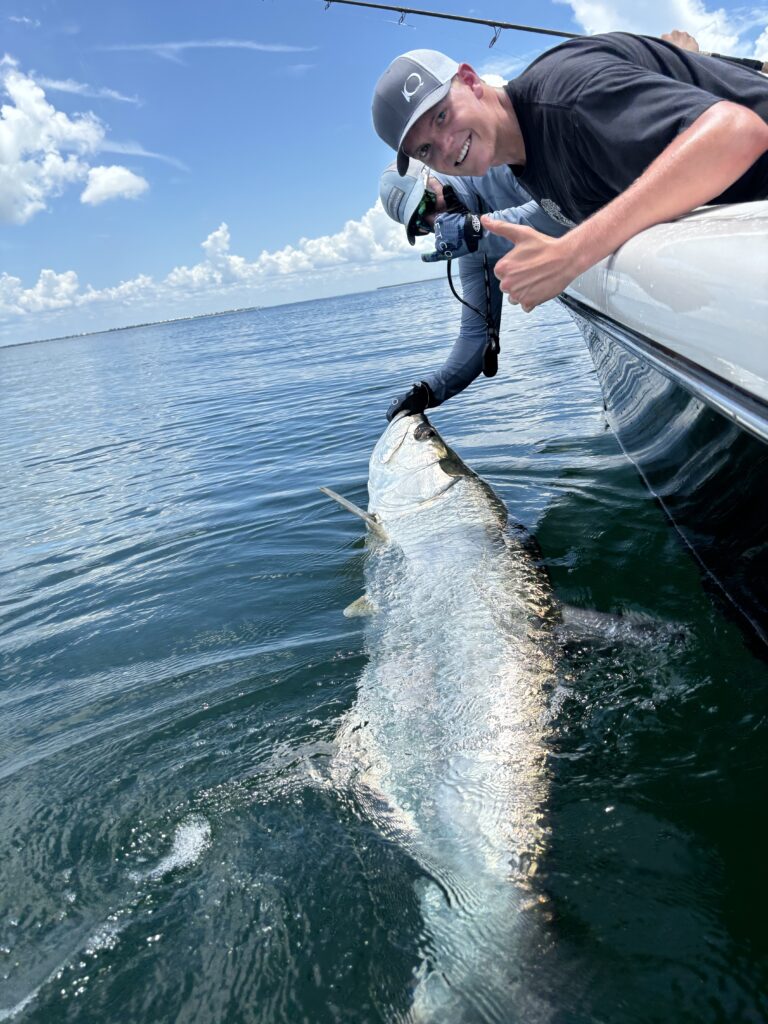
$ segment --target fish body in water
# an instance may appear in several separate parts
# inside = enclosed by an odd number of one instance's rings
[[[423,869],[420,903],[424,924],[422,957],[408,1019],[427,1022],[534,1021],[547,1019],[546,1007],[525,990],[525,964],[535,957],[538,923],[535,871],[547,840],[543,809],[547,794],[547,695],[554,675],[553,613],[548,581],[523,533],[509,528],[503,502],[447,445],[424,415],[394,419],[377,443],[370,460],[369,511],[381,528],[370,536],[366,572],[366,601],[375,612],[367,620],[368,664],[362,675],[356,702],[340,727],[336,767],[366,816],[407,851]]]

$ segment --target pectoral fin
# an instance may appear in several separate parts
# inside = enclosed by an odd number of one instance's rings
[[[632,610],[617,614],[605,613],[590,609],[578,608],[564,604],[561,608],[561,622],[556,631],[561,641],[603,641],[642,644],[653,642],[665,642],[680,643],[687,639],[688,631],[683,624],[661,620],[645,613]]]
[[[365,594],[354,601],[343,610],[344,616],[349,618],[356,617],[364,617],[376,614],[379,611]]]
[[[369,528],[373,532],[383,539],[387,539],[386,533],[381,526],[375,516],[365,511],[350,501],[329,488],[322,486],[319,488],[324,494],[340,504],[341,506],[364,520]]]

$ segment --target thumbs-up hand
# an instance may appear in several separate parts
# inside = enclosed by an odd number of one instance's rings
[[[579,274],[580,270],[571,254],[568,235],[555,239],[529,227],[509,223],[486,215],[481,218],[483,228],[507,239],[514,245],[514,249],[498,260],[494,272],[500,283],[501,290],[507,294],[511,303],[519,303],[525,312],[529,312],[538,305],[556,296]]]

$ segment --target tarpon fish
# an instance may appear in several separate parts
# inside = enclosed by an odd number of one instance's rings
[[[365,597],[350,607],[349,614],[369,613],[366,639],[369,662],[360,679],[357,700],[339,729],[335,781],[350,788],[363,812],[415,859],[424,872],[419,901],[424,923],[421,967],[415,980],[409,1019],[418,1022],[544,1021],[548,1010],[525,986],[526,964],[535,959],[541,914],[534,876],[547,840],[544,807],[547,794],[547,693],[554,676],[551,598],[547,579],[524,532],[510,527],[502,500],[447,446],[425,415],[401,415],[390,424],[374,448],[370,462],[368,513],[357,510],[370,525]]]

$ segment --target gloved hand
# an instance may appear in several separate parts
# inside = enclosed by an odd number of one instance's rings
[[[430,263],[459,257],[476,251],[479,243],[484,234],[484,230],[477,215],[470,213],[446,213],[436,217],[434,225],[435,239],[435,252],[425,253],[421,256],[422,261]]]
[[[411,414],[420,413],[434,404],[434,395],[426,382],[415,382],[404,395],[394,398],[387,409],[386,417],[390,422],[398,412],[404,412]]]

